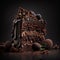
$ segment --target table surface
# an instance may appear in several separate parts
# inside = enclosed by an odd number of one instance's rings
[[[31,52],[32,51],[27,52],[23,52],[21,53],[17,52],[19,53],[13,52],[15,53],[11,52],[0,54],[0,60],[60,60],[60,50],[58,49],[56,50],[49,50],[48,54],[41,54],[41,51]]]

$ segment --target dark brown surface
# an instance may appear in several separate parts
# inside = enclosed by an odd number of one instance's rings
[[[15,53],[11,52],[7,53],[4,53],[0,55],[0,60],[60,60],[60,53],[59,55],[60,51],[60,50],[56,49],[58,50],[51,50],[47,51],[47,50],[44,51],[49,53],[43,53],[39,51],[33,52],[28,51],[30,52],[20,52],[16,53],[15,51]]]

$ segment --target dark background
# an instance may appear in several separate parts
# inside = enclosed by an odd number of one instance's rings
[[[0,11],[1,9],[0,13],[1,17],[0,15],[1,19],[0,17],[0,25],[1,23],[0,27],[1,25],[0,30],[1,30],[0,33],[1,36],[0,37],[1,38],[0,41],[1,42],[8,40],[11,40],[12,39],[11,36],[12,22],[12,21],[18,10],[19,6],[23,7],[24,8],[29,10],[33,10],[34,12],[39,13],[42,15],[43,19],[47,21],[47,27],[48,33],[46,37],[47,38],[49,38],[53,40],[54,42],[59,43],[60,42],[60,38],[59,35],[60,37],[59,32],[60,32],[59,29],[59,3],[58,2],[60,1],[56,0],[57,1],[53,0],[55,1],[51,0],[50,1],[46,0],[16,0],[12,1],[14,0],[10,1],[12,0],[8,1],[10,0],[6,1],[6,0],[4,2],[4,0],[0,2],[0,9],[1,7]]]
[[[6,1],[2,0],[3,1],[0,0],[0,42],[3,42],[8,40],[12,40],[11,36],[12,22],[12,21],[18,10],[19,6],[23,7],[24,8],[29,10],[33,10],[34,12],[39,13],[42,15],[43,19],[47,21],[47,27],[48,33],[46,37],[47,38],[49,38],[53,40],[55,44],[56,43],[60,43],[60,32],[59,28],[60,26],[59,25],[60,21],[59,23],[60,18],[59,9],[60,8],[59,5],[59,1],[58,0],[54,1],[56,0],[13,0],[15,1],[11,0],[13,1],[9,0],[11,1],[7,0],[9,1],[4,0]],[[60,60],[60,59],[59,55],[60,57],[59,51],[55,50],[57,51],[51,51],[51,55],[43,55],[35,56],[31,54],[30,56],[29,54],[25,56],[26,58],[28,60]],[[0,60],[26,60],[24,58],[24,56],[20,56],[17,52],[17,54],[10,54],[12,55],[8,54],[4,54],[0,56],[2,58]],[[44,59],[39,59],[42,58]],[[22,59],[20,58],[22,57]]]

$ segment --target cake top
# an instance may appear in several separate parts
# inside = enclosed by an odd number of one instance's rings
[[[37,14],[33,11],[25,9],[20,7],[18,10],[18,12],[15,19],[18,19],[16,20],[21,19],[22,21],[22,30],[34,30],[39,31],[45,28],[46,26],[46,21],[44,20],[43,19],[41,15],[42,14]]]

